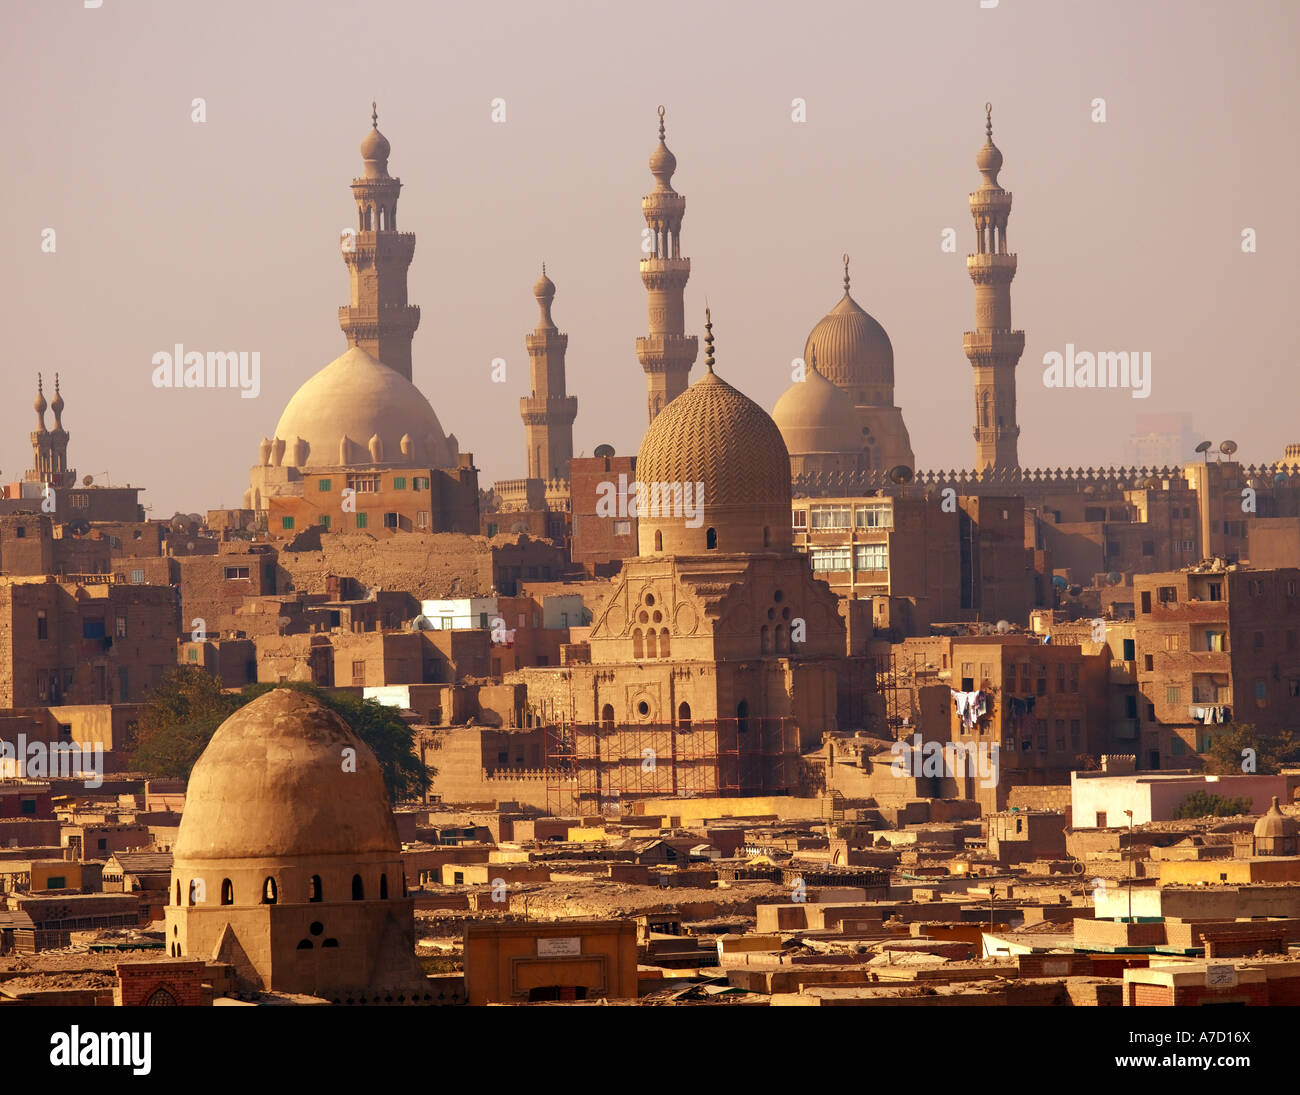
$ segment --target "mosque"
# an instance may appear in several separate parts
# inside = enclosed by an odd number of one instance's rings
[[[420,318],[420,308],[407,302],[407,274],[415,249],[415,234],[398,231],[397,206],[402,182],[387,172],[391,145],[377,128],[377,108],[372,103],[372,127],[360,144],[364,173],[351,184],[357,210],[357,227],[342,233],[342,254],[350,276],[350,304],[339,308],[339,321],[349,347],[342,355],[305,381],[289,400],[271,437],[262,439],[243,506],[264,515],[270,535],[291,536],[313,524],[332,529],[355,527],[382,533],[403,530],[478,533],[478,484],[472,454],[461,453],[456,436],[446,434],[432,406],[412,381],[412,339]]]

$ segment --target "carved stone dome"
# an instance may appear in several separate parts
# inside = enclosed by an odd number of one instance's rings
[[[239,709],[218,728],[191,772],[174,852],[176,862],[261,860],[340,855],[354,858],[367,853],[399,853],[400,845],[380,766],[374,755],[340,717],[314,697],[292,689],[275,689]],[[354,750],[354,762],[345,763],[344,749]]]
[[[702,378],[661,410],[644,437],[637,460],[636,477],[641,484],[703,485],[702,511],[697,528],[675,516],[638,514],[640,553],[646,555],[658,552],[685,554],[708,551],[741,552],[791,549],[791,490],[790,461],[783,437],[772,418],[756,403],[717,376],[710,368]]]
[[[893,406],[894,360],[892,344],[884,328],[855,302],[847,290],[841,300],[811,331],[805,344],[804,361],[811,361],[815,347],[818,368],[828,380],[845,391],[857,406]]]

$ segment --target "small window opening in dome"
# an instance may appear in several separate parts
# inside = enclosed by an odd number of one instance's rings
[[[784,595],[782,590],[779,589],[774,592],[774,601],[779,603],[784,599]]]
[[[323,923],[316,921],[309,924],[309,931],[312,936],[320,936],[323,932]]]
[[[314,948],[314,945],[311,940],[303,938],[297,945],[297,950],[310,950]]]
[[[364,885],[360,874],[354,874],[352,881],[352,900],[364,900]]]
[[[662,531],[656,530],[654,538],[654,550],[658,552],[663,550],[663,542]]]
[[[265,881],[262,894],[261,903],[268,904],[273,904],[277,903],[277,887],[274,877],[267,877]]]
[[[308,902],[320,902],[323,900],[322,883],[320,875],[313,875],[310,881]]]
[[[763,532],[763,546],[766,547],[770,546],[770,527],[764,527]]]
[[[716,529],[711,527],[707,530],[706,537],[706,548],[710,550],[717,548],[718,540]]]
[[[388,899],[388,884],[386,874],[381,874],[379,892],[380,899]]]
[[[223,905],[233,905],[233,885],[231,879],[223,879],[221,889],[220,903]]]

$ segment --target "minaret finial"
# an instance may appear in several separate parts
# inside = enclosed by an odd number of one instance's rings
[[[659,138],[661,141],[665,140],[665,126],[664,122],[665,108],[662,104],[658,106],[659,126]]]
[[[991,143],[992,137],[992,130],[991,115],[992,107],[991,102],[986,102],[985,106],[986,112],[986,136]]]
[[[850,256],[845,252],[842,257],[844,268],[844,288],[846,295],[850,292],[850,281],[849,268]]]
[[[377,101],[372,100],[372,128],[377,129]]]
[[[546,274],[546,265],[544,260],[542,263],[542,274],[545,278]]]
[[[709,372],[712,373],[714,364],[714,338],[712,334],[711,311],[706,302],[706,322],[705,326],[706,332],[706,365]]]

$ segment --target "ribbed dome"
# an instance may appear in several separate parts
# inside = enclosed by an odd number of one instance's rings
[[[667,405],[655,419],[643,439],[636,464],[637,479],[643,482],[704,482],[706,506],[767,505],[784,503],[788,509],[791,493],[789,458],[782,436],[773,420],[761,407],[709,370],[699,381]]]
[[[804,380],[794,382],[780,398],[773,409],[772,418],[780,431],[790,454],[832,453],[854,452],[861,448],[861,432],[852,399],[841,389],[822,376],[818,368],[809,367]]]
[[[677,164],[676,158],[662,139],[651,156],[649,162],[650,171],[655,178],[665,186],[670,185],[672,176],[675,172]]]
[[[218,728],[191,773],[174,852],[176,861],[257,859],[400,852],[400,844],[378,761],[372,752],[334,712],[312,696],[290,689],[276,689],[241,708]],[[355,771],[344,771],[344,749],[355,749]]]
[[[810,362],[815,346],[818,369],[833,383],[846,391],[857,405],[892,405],[894,377],[893,349],[889,337],[881,325],[855,302],[847,290],[839,303],[813,328],[806,341],[804,359]]]
[[[1292,817],[1281,812],[1278,798],[1274,795],[1270,809],[1254,825],[1254,835],[1256,839],[1284,839],[1296,837],[1300,830],[1300,824]]]
[[[318,467],[350,463],[367,464],[375,462],[366,450],[371,438],[378,436],[385,463],[447,467],[455,464],[451,446],[432,407],[414,384],[355,345],[304,383],[285,406],[274,436],[286,442],[290,455],[295,439],[300,438],[309,444],[305,467]],[[405,434],[413,440],[411,458],[402,455],[401,441]],[[346,436],[352,444],[348,460],[341,460],[341,443]]]

